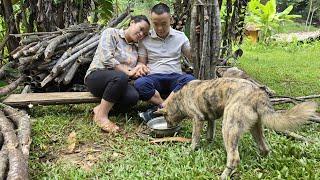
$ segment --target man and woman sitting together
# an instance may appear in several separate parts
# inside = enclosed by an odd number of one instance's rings
[[[100,104],[94,108],[94,120],[99,127],[108,132],[116,132],[120,129],[115,123],[111,122],[108,116],[109,112],[114,105],[118,108],[123,109],[135,105],[139,99],[150,102],[161,108],[166,105],[166,101],[160,96],[166,94],[170,96],[189,82],[195,79],[192,75],[182,73],[180,59],[182,55],[191,58],[191,50],[190,43],[185,34],[170,27],[171,16],[169,7],[166,4],[160,3],[151,8],[151,21],[153,25],[153,29],[149,31],[150,27],[150,23],[146,16],[140,15],[132,17],[130,25],[127,29],[119,29],[109,28],[103,31],[96,52],[85,77],[85,82],[90,92],[95,96],[102,98]],[[134,86],[129,83],[129,79],[135,79]]]

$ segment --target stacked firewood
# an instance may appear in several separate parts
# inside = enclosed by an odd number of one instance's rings
[[[30,35],[27,35],[20,41],[21,45],[9,55],[18,60],[18,68],[25,79],[25,85],[30,85],[33,90],[41,89],[51,82],[67,85],[70,83],[80,66],[85,64],[91,61],[99,40],[99,26],[90,26],[86,24],[83,24],[75,26],[60,31],[48,33],[34,33]]]
[[[20,34],[14,36],[21,36],[20,46],[10,53],[11,57],[18,61],[18,69],[21,73],[21,77],[12,85],[8,85],[8,87],[0,89],[0,94],[4,95],[9,91],[16,88],[18,83],[19,84],[23,81],[25,86],[30,86],[33,92],[64,91],[86,91],[83,81],[84,76],[92,60],[100,38],[100,33],[104,30],[98,26],[94,26],[87,24],[78,24],[65,29],[53,32],[44,32]],[[128,9],[118,17],[112,20],[108,25],[108,27],[115,27],[125,19],[128,18],[132,10]]]
[[[23,111],[18,110],[0,103],[1,108],[0,111],[0,150],[0,179],[28,179],[28,162],[31,140],[30,136],[31,132],[29,116]]]

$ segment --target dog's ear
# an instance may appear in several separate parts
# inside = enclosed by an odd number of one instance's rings
[[[162,109],[158,109],[158,110],[153,113],[155,114],[166,115],[167,114],[167,110],[164,108],[160,108]]]

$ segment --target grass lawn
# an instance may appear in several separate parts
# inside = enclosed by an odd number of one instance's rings
[[[122,114],[110,117],[123,128],[122,134],[112,135],[100,131],[91,120],[90,112],[94,105],[90,105],[52,106],[32,108],[29,113],[33,122],[32,136],[33,140],[29,165],[32,179],[81,179],[85,178],[102,179],[217,179],[225,167],[226,157],[221,134],[221,125],[219,121],[215,142],[211,144],[206,143],[204,133],[200,148],[197,152],[190,152],[190,143],[167,143],[156,145],[150,144],[147,137],[140,135],[144,130],[138,120],[136,109],[127,114]],[[240,60],[238,66],[242,68],[253,77],[267,85],[279,95],[300,96],[320,93],[320,59],[320,42],[315,43],[295,45],[291,44],[285,45],[275,44],[267,45],[244,45],[244,56]],[[309,144],[289,139],[270,130],[265,130],[266,137],[272,151],[268,157],[260,157],[250,134],[245,134],[240,143],[240,152],[241,162],[234,176],[237,179],[320,179],[320,155],[319,146],[320,128],[319,124],[309,124],[294,132],[314,139],[317,143]],[[75,153],[70,154],[66,153],[68,148],[67,137],[74,130],[77,140]],[[182,124],[183,128],[179,136],[191,138],[191,121],[187,121]],[[146,107],[140,104],[140,108]]]

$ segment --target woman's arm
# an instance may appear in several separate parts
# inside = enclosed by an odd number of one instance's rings
[[[138,67],[132,68],[125,64],[118,64],[120,65],[116,65],[114,69],[120,71],[121,71],[125,73],[130,77],[134,76],[136,73],[138,69]]]
[[[114,58],[114,57],[117,44],[116,40],[114,36],[116,35],[116,31],[113,29],[109,28],[102,32],[99,44],[99,46],[97,49],[97,54],[102,64],[107,68],[115,68],[115,66],[120,64],[121,63]]]

